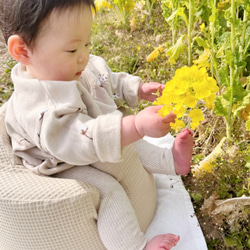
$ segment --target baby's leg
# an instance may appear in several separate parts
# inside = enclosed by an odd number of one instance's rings
[[[146,250],[163,250],[161,249],[169,250],[177,244],[180,239],[180,236],[175,235],[171,234],[162,234],[164,235],[159,235],[154,237],[147,245],[145,249]]]
[[[88,183],[98,188],[100,192],[100,198],[101,200],[98,215],[97,226],[100,237],[105,247],[110,250],[126,250],[130,249],[141,250],[145,248],[147,240],[141,231],[134,210],[128,197],[121,185],[111,176],[101,171],[89,166],[78,166],[58,174],[57,177],[75,179]]]
[[[141,140],[135,143],[135,145],[140,157],[140,159],[143,165],[149,172],[159,174],[176,175],[174,174],[186,175],[190,170],[190,162],[192,157],[193,143],[193,139],[192,132],[187,129],[183,129],[181,133],[177,135],[174,141],[172,149],[160,147],[156,144],[152,144],[144,140]]]
[[[182,130],[180,134],[178,134],[174,142],[172,150],[174,160],[174,164],[176,173],[182,175],[186,175],[190,170],[190,163],[192,158],[193,142],[193,133],[188,129],[186,128]]]

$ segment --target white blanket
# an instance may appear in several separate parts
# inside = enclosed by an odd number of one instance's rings
[[[171,233],[180,235],[180,240],[177,245],[172,249],[177,250],[206,250],[207,246],[200,226],[196,216],[195,215],[192,203],[189,195],[184,185],[180,176],[169,176],[156,174],[155,177],[157,187],[158,201],[156,213],[153,220],[146,233],[146,237],[150,239],[159,234]],[[155,138],[145,137],[144,139],[151,143],[160,147],[165,147],[170,148],[174,141],[174,137],[169,134],[167,136],[160,138]]]

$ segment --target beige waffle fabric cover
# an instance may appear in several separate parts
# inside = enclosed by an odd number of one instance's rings
[[[96,188],[84,183],[75,180],[46,177],[36,175],[23,167],[20,160],[12,154],[9,138],[5,131],[4,120],[5,105],[0,108],[0,250],[36,250],[40,249],[47,250],[62,250],[66,249],[75,250],[85,249],[92,250],[100,250],[105,249],[99,237],[96,225],[97,215],[97,210],[99,206],[99,193]]]
[[[12,152],[10,141],[5,129],[4,117],[6,108],[6,104],[0,108],[0,250],[32,250],[45,249],[62,250],[66,249],[75,250],[100,250],[105,249],[100,239],[97,228],[97,213],[99,206],[100,196],[99,192],[96,188],[73,177],[66,172],[61,176],[62,178],[39,176],[24,168],[19,158],[15,157]],[[156,189],[153,176],[145,170],[140,162],[138,157],[133,157],[134,161],[127,163],[132,164],[133,168],[129,167],[125,164],[100,164],[96,163],[94,167],[103,170],[116,178],[127,193],[133,207],[142,232],[145,232],[153,217],[156,207]],[[137,153],[132,146],[123,151],[123,156],[127,157]]]

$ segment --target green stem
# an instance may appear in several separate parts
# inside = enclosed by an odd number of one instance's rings
[[[230,101],[228,109],[227,128],[227,137],[229,141],[231,140],[231,136],[232,124],[233,117],[232,116],[233,98],[234,94],[233,96],[234,87],[233,89],[234,84],[235,72],[235,64],[234,60],[235,56],[235,49],[236,45],[235,40],[235,25],[236,17],[235,15],[236,11],[235,4],[235,0],[231,0],[231,16],[232,20],[231,25],[231,36],[230,40],[231,46],[231,53],[232,51],[230,66],[230,80],[231,94]]]
[[[193,12],[194,8],[193,4],[193,0],[189,0],[189,15],[188,32],[188,66],[191,66],[192,64],[192,37],[193,21],[193,14],[194,14]]]
[[[242,53],[242,59],[244,62],[245,58],[244,50],[245,48],[245,43],[246,33],[247,25],[248,17],[248,13],[245,9],[244,11],[243,22],[242,33],[240,41],[241,41],[240,48],[240,50],[239,48],[241,55]],[[241,78],[243,75],[243,68],[241,72]]]
[[[211,39],[211,73],[212,77],[214,76],[214,72],[215,60],[215,50],[214,48],[215,44],[214,46],[215,32],[215,22],[213,21],[211,25],[212,38]],[[216,6],[217,2],[218,1],[214,0],[213,6],[213,10],[216,11],[217,11],[217,10]]]
[[[172,30],[172,45],[173,47],[176,41],[176,37],[177,23],[178,19],[177,16],[175,16],[173,21]],[[172,14],[173,13],[177,10],[177,5],[174,1],[173,4]]]

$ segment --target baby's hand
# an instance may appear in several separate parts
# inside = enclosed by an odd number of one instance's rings
[[[147,101],[153,102],[158,97],[156,93],[159,91],[159,96],[161,96],[162,92],[162,91],[165,87],[164,85],[159,83],[153,82],[143,84],[142,82],[139,86],[138,93],[140,99],[149,100]]]
[[[142,137],[146,135],[152,137],[160,137],[164,136],[168,133],[171,131],[170,122],[175,122],[176,115],[172,113],[171,113],[164,117],[158,116],[158,112],[161,108],[161,106],[150,106],[139,112],[135,117],[135,127],[136,129],[138,134]]]

